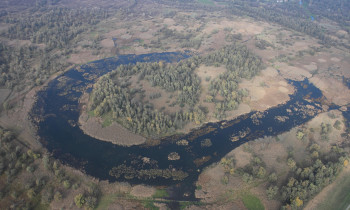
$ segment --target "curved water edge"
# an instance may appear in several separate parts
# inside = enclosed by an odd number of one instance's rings
[[[287,131],[310,120],[318,113],[322,112],[322,92],[307,81],[288,81],[295,86],[295,92],[287,103],[271,108],[264,112],[253,112],[241,116],[231,121],[224,121],[216,123],[209,123],[184,135],[171,136],[163,139],[160,144],[153,146],[145,144],[127,147],[115,145],[111,143],[98,140],[83,133],[78,125],[78,121],[80,112],[79,99],[83,93],[95,82],[97,78],[115,69],[118,65],[139,62],[154,62],[159,61],[172,62],[187,58],[191,55],[187,52],[183,53],[173,52],[175,53],[156,53],[141,55],[122,55],[117,58],[108,58],[92,62],[70,70],[49,83],[46,89],[39,92],[37,100],[30,115],[37,128],[37,132],[41,141],[54,156],[65,163],[82,170],[86,173],[100,179],[115,181],[126,181],[133,184],[143,183],[153,185],[163,185],[170,186],[170,199],[195,200],[194,193],[194,184],[203,168],[219,160],[232,150],[245,142],[266,136],[274,136]],[[178,143],[184,139],[189,143]],[[212,144],[207,144],[209,139]]]

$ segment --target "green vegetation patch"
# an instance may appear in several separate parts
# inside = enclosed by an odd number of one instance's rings
[[[245,206],[248,210],[263,210],[265,209],[260,199],[253,195],[248,193],[244,193],[242,197],[242,200]]]
[[[147,209],[152,210],[159,210],[159,207],[155,206],[154,202],[151,200],[146,200],[142,202],[144,207]]]
[[[112,114],[113,113],[109,112],[105,114],[102,116],[103,121],[102,126],[103,127],[107,127],[111,125],[113,121]]]
[[[167,189],[157,189],[156,192],[151,196],[154,198],[161,198],[168,197],[169,195],[167,191],[165,190]]]

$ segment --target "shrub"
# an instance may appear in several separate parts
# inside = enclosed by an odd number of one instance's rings
[[[81,208],[84,204],[85,203],[85,199],[83,194],[79,194],[75,196],[74,201],[77,207]]]

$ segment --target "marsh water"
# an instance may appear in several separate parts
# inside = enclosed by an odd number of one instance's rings
[[[37,133],[42,143],[54,156],[63,162],[79,169],[90,175],[100,179],[114,181],[126,181],[133,184],[142,183],[152,185],[162,185],[169,186],[171,200],[194,200],[194,183],[203,169],[212,163],[217,162],[228,153],[245,142],[266,136],[276,136],[306,122],[323,110],[320,103],[322,92],[306,80],[300,82],[294,81],[289,81],[295,88],[295,92],[287,103],[271,108],[264,112],[253,112],[241,116],[231,121],[224,121],[216,123],[209,123],[187,134],[167,137],[163,139],[159,145],[151,146],[145,144],[127,147],[115,145],[111,143],[98,140],[83,133],[78,125],[79,111],[79,99],[84,91],[88,90],[97,78],[115,69],[118,65],[139,62],[153,62],[157,61],[174,62],[190,57],[188,53],[157,53],[142,55],[122,55],[117,58],[108,58],[92,62],[70,70],[50,82],[46,88],[38,93],[37,100],[31,113],[32,119],[37,128]],[[121,176],[117,178],[110,175],[111,169],[122,165],[133,173],[142,171],[151,172],[166,170],[172,172],[180,172],[185,175],[182,180],[161,176]],[[174,151],[180,156],[180,160],[169,160],[168,155]],[[184,139],[188,141],[188,145],[178,145],[178,141]],[[202,146],[205,139],[210,139],[211,145]]]

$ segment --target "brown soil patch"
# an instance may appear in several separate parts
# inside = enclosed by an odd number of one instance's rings
[[[312,78],[311,77],[310,81],[323,92],[324,96],[330,101],[338,105],[342,106],[346,105],[350,103],[350,89],[349,89],[340,81],[336,79],[327,77],[316,76]]]
[[[340,59],[336,57],[332,57],[331,60],[331,61],[336,62],[340,62],[341,60]]]
[[[29,40],[10,40],[9,42],[8,40],[8,45],[13,46],[17,46],[15,47],[20,46],[26,45],[30,45],[33,43]]]
[[[240,33],[244,35],[255,35],[261,33],[267,24],[254,22],[248,19],[244,19],[238,18],[238,20],[234,21],[229,20],[225,19],[224,20],[215,22],[211,21],[207,24],[205,30],[204,28],[203,32],[209,34],[214,30],[221,30],[225,28],[232,28],[235,32]]]
[[[110,39],[115,38],[113,37],[118,38],[120,37],[126,33],[127,33],[127,29],[125,28],[120,28],[122,29],[117,29],[109,32],[105,34],[104,35],[105,38]]]
[[[112,39],[105,39],[101,41],[101,43],[102,47],[109,48],[113,48],[114,47],[114,43]]]
[[[271,107],[284,103],[289,100],[289,94],[292,94],[294,91],[293,87],[286,82],[278,73],[275,69],[270,67],[262,71],[260,75],[255,77],[251,80],[244,80],[239,84],[240,88],[246,88],[249,92],[249,106],[254,110],[263,111]]]
[[[197,183],[197,187],[198,185],[202,186],[202,189],[198,190],[195,191],[195,193],[196,197],[201,199],[206,202],[213,202],[224,193],[225,189],[225,185],[221,184],[221,179],[223,178],[224,174],[224,170],[222,166],[216,163],[213,167],[209,168],[202,172],[198,179]]]
[[[245,166],[250,163],[251,157],[252,159],[252,154],[247,151],[246,150],[244,147],[241,146],[231,151],[227,156],[232,156],[234,157],[236,161],[235,166],[236,168],[240,168]]]
[[[153,187],[142,185],[137,185],[133,187],[132,188],[130,194],[137,197],[144,198],[151,197],[156,191],[157,190]]]
[[[116,199],[113,203],[108,206],[107,210],[117,210],[134,209],[145,209],[144,206],[139,203],[134,201],[130,201],[121,199]]]
[[[308,65],[304,65],[305,68],[309,71],[314,71],[318,69],[318,67],[315,62],[312,62]]]
[[[93,55],[91,50],[85,49],[80,49],[78,53],[72,54],[71,55],[67,62],[75,64],[83,64],[92,61],[100,59],[101,59],[105,56],[99,55]]]
[[[282,75],[286,78],[300,81],[304,79],[305,78],[311,78],[312,76],[312,74],[308,71],[302,68],[297,67],[289,65],[285,63],[276,63],[276,66]]]
[[[144,99],[140,102],[145,103],[147,100],[147,102],[153,105],[155,109],[159,110],[163,110],[162,112],[169,114],[175,113],[181,110],[181,107],[178,105],[172,106],[174,107],[168,106],[174,102],[175,102],[177,93],[176,92],[172,93],[165,90],[161,88],[156,86],[152,86],[147,80],[143,80],[138,82],[138,75],[134,75],[136,76],[132,76],[130,80],[131,84],[131,88],[140,88],[146,92],[144,92],[145,96]],[[151,95],[156,93],[160,93],[161,97],[153,99],[150,98]]]

